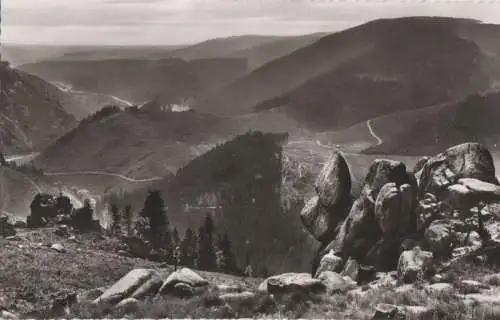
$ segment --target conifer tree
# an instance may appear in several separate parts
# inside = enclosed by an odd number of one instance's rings
[[[153,248],[164,253],[168,261],[172,260],[172,245],[169,230],[169,223],[164,202],[159,191],[157,190],[149,191],[149,194],[145,201],[144,206],[140,213],[140,218],[138,222],[138,231],[140,236],[145,240],[150,242]]]
[[[189,227],[186,231],[185,236],[180,246],[181,246],[180,264],[187,267],[194,268],[195,267],[196,253],[196,236],[192,230]]]
[[[198,260],[200,269],[205,270],[212,271],[216,269],[216,253],[213,238],[214,226],[212,218],[210,214],[207,214],[205,218],[204,223],[202,227],[200,227],[198,251]]]
[[[112,217],[111,231],[112,235],[119,236],[121,233],[121,217],[120,215],[118,206],[114,204],[111,204],[110,207],[111,219]]]
[[[128,236],[132,235],[133,223],[132,206],[129,204],[125,206],[125,207],[123,215],[125,224],[126,232],[127,236]]]

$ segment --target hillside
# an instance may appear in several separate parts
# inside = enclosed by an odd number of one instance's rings
[[[166,103],[177,103],[194,97],[230,82],[239,76],[246,72],[246,59],[209,59],[186,61],[179,59],[173,58],[158,60],[128,59],[119,59],[90,61],[80,60],[62,61],[54,60],[22,65],[19,69],[39,76],[49,81],[59,81],[80,90],[111,95],[139,104],[145,101],[157,98]]]
[[[156,189],[160,190],[168,208],[169,219],[182,235],[187,228],[197,229],[207,212],[213,215],[217,232],[227,232],[232,240],[239,263],[244,263],[248,249],[250,250],[252,267],[258,273],[265,269],[271,272],[277,272],[287,270],[308,271],[316,244],[304,231],[298,217],[302,199],[295,199],[287,202],[282,196],[287,197],[282,189],[282,168],[281,145],[285,136],[259,133],[248,133],[221,144],[193,160],[178,170],[175,176],[156,182],[149,186],[135,191],[122,193],[116,189],[103,199],[104,203],[115,203],[122,208],[129,203],[136,214],[142,207],[148,190]]]
[[[265,65],[220,90],[197,101],[195,108],[206,111],[224,114],[237,114],[272,108],[276,108],[293,116],[300,121],[321,129],[335,129],[377,116],[400,110],[423,107],[455,98],[464,94],[489,88],[491,82],[490,61],[475,43],[461,38],[456,30],[459,24],[475,24],[473,21],[439,18],[402,18],[396,19],[376,20],[363,25],[324,37],[310,45]]]
[[[0,68],[0,145],[5,153],[11,152],[16,153],[31,150],[39,150],[48,145],[73,127],[76,123],[74,117],[68,114],[65,110],[60,99],[60,92],[56,87],[39,78],[11,68],[3,63]]]
[[[290,36],[256,45],[249,48],[238,50],[225,55],[223,56],[238,58],[246,58],[248,61],[248,66],[250,72],[269,62],[289,54],[301,48],[309,45],[318,40],[322,37],[327,35],[327,33],[315,33],[301,36]]]
[[[47,172],[73,172],[96,171],[118,174],[137,179],[161,176],[173,172],[203,151],[203,145],[208,144],[217,137],[220,132],[227,132],[222,121],[216,117],[191,111],[183,112],[148,111],[135,108],[128,108],[124,110],[114,107],[107,107],[83,120],[78,127],[62,137],[49,147],[36,159],[36,163]],[[117,182],[114,177],[108,176],[110,182]],[[80,155],[74,158],[75,153]]]
[[[475,94],[461,100],[413,111],[397,113],[371,120],[374,127],[383,140],[383,144],[366,149],[364,153],[402,154],[417,155],[428,154],[456,144],[461,141],[469,141],[482,143],[496,152],[500,141],[500,131],[492,119],[498,119],[500,115],[498,107],[500,103],[500,92],[494,92],[486,94]]]

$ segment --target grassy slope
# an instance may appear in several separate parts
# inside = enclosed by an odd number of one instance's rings
[[[84,303],[71,307],[70,318],[122,318],[126,316],[137,318],[226,318],[254,317],[291,318],[372,319],[375,305],[379,303],[389,303],[399,305],[426,306],[439,313],[441,319],[497,319],[500,314],[499,306],[482,306],[466,305],[455,294],[460,293],[458,279],[471,279],[480,280],[498,271],[498,269],[468,264],[455,265],[444,276],[456,287],[453,293],[439,294],[427,293],[424,286],[418,283],[400,292],[390,284],[371,289],[354,291],[347,294],[318,295],[296,294],[271,297],[258,293],[256,297],[237,303],[230,303],[226,305],[219,300],[215,285],[239,285],[245,290],[255,291],[262,279],[254,278],[241,278],[223,274],[197,271],[211,283],[211,288],[208,293],[198,298],[184,299],[170,297],[147,300],[139,305],[138,309],[132,312],[122,309],[116,309],[110,313]],[[3,258],[0,263],[0,280],[3,284],[0,290],[0,294],[7,310],[29,317],[47,317],[45,311],[50,307],[52,296],[62,290],[69,290],[80,293],[96,288],[108,287],[134,268],[154,268],[166,277],[173,268],[140,259],[123,257],[113,253],[120,246],[116,240],[108,238],[100,238],[93,235],[77,235],[77,241],[68,241],[53,234],[53,229],[40,229],[33,231],[21,231],[22,240],[17,242],[0,239],[0,253]],[[67,253],[59,253],[51,250],[45,245],[60,242],[66,249]],[[490,282],[495,293],[499,290],[497,282]]]

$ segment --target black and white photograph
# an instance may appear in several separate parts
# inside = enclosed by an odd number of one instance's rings
[[[169,319],[500,320],[500,0],[0,0],[0,319]]]

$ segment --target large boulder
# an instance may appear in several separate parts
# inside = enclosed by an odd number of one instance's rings
[[[332,227],[333,221],[330,216],[329,212],[327,212],[325,208],[320,205],[318,195],[314,196],[308,201],[306,203],[300,214],[301,221],[309,232],[320,242],[327,241],[327,239],[331,237],[332,233]]]
[[[297,292],[322,292],[326,290],[326,286],[320,279],[312,278],[310,274],[306,273],[286,273],[279,275],[273,276],[268,278],[261,283],[258,289],[259,291],[274,294]]]
[[[300,215],[302,222],[310,233],[321,242],[326,244],[335,238],[337,226],[345,219],[349,211],[351,183],[351,179],[349,169],[347,164],[340,152],[334,152],[327,161],[323,167],[314,184],[316,193],[305,205]]]
[[[371,247],[381,236],[381,231],[377,224],[374,213],[374,207],[372,202],[366,197],[359,197],[354,203],[347,218],[343,222],[335,239],[323,250],[323,255],[331,250],[337,255],[345,259],[352,257],[360,261],[365,257],[366,253]]]
[[[495,175],[495,169],[492,155],[486,147],[477,143],[464,143],[447,149],[446,151],[431,158],[425,164],[419,177],[419,198],[426,193],[431,193],[440,197],[442,192],[449,186],[455,183],[462,178],[474,178],[486,182],[498,185],[498,181]]]
[[[206,287],[209,283],[208,281],[190,269],[188,268],[182,268],[174,272],[167,277],[160,289],[159,293],[163,294],[167,294],[175,292],[180,290],[180,288],[194,289],[190,291],[194,291],[195,288]],[[176,286],[180,284],[182,286]]]
[[[147,284],[150,279],[154,277],[159,277],[155,270],[149,269],[144,269],[135,269],[131,271],[124,276],[108,289],[99,297],[93,303],[100,304],[115,304],[131,296],[133,293],[138,291],[142,285]]]
[[[385,237],[392,237],[406,234],[410,232],[414,232],[416,227],[416,218],[415,214],[416,198],[416,193],[410,184],[405,184],[398,187],[395,182],[391,182],[384,185],[380,190],[375,203],[375,216],[379,226]]]
[[[350,198],[351,184],[351,178],[348,166],[344,158],[339,151],[335,151],[329,158],[323,167],[315,182],[314,186],[320,202],[323,206],[329,209],[344,209],[349,202]],[[342,214],[341,212],[337,212],[337,214]]]
[[[433,256],[432,252],[421,250],[418,246],[411,250],[405,251],[401,254],[399,259],[397,272],[398,280],[399,284],[409,283],[413,283],[418,279],[424,279],[427,275],[428,272],[432,270],[433,262]]]

